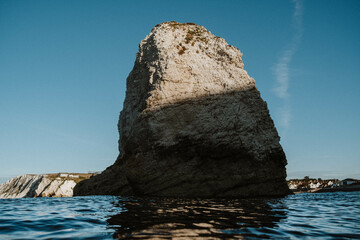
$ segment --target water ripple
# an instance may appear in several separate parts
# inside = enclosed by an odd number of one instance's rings
[[[298,194],[276,199],[182,199],[160,198],[125,198],[110,196],[99,196],[63,198],[0,199],[0,239],[102,239],[125,238],[160,238],[167,239],[172,238],[187,239],[191,238],[220,239],[228,238],[265,239],[360,239],[360,192],[342,193]]]

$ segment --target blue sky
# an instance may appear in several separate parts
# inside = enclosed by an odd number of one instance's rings
[[[109,1],[77,1],[40,1],[0,1],[0,179],[27,173],[43,173],[64,171],[75,172],[101,171],[114,162],[118,154],[117,145],[118,136],[117,125],[118,116],[123,104],[126,78],[132,68],[139,43],[156,24],[166,21],[193,22],[204,26],[214,34],[224,38],[242,51],[246,70],[254,78],[263,98],[267,103],[281,137],[281,141],[288,158],[288,178],[305,176],[329,178],[360,177],[360,1],[317,1],[313,0],[295,1],[269,1],[265,0],[245,1]]]

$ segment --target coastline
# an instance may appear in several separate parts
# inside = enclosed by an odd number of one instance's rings
[[[306,193],[319,193],[338,192],[349,192],[360,191],[360,184],[355,184],[351,185],[332,188],[324,188],[306,189],[300,189],[293,190],[295,189],[290,190],[295,194]]]
[[[22,198],[45,197],[73,197],[73,190],[77,183],[90,178],[98,173],[69,173],[61,172],[59,173],[37,174],[26,174],[18,176],[8,180],[5,182],[0,184],[0,199],[13,198]]]

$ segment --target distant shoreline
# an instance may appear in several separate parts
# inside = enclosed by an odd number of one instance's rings
[[[360,184],[356,184],[352,185],[346,186],[331,188],[326,188],[310,189],[306,189],[300,190],[296,189],[291,191],[295,194],[304,193],[319,193],[336,192],[347,192],[360,191]]]

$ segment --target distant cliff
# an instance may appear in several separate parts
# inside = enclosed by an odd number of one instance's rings
[[[74,195],[97,195],[101,194],[162,196],[169,197],[230,197],[275,196],[288,194],[289,190],[286,183],[286,156],[279,142],[280,138],[271,118],[267,107],[255,85],[255,81],[244,69],[241,52],[235,47],[228,44],[224,39],[215,36],[201,26],[191,23],[166,22],[155,26],[151,33],[140,43],[134,67],[127,79],[126,97],[118,124],[120,136],[119,143],[120,154],[115,164],[94,178],[80,183],[74,188]]]
[[[46,175],[30,175],[28,174],[15,177],[0,185],[0,198],[13,198],[36,197],[73,197],[73,189],[76,184],[75,180],[57,177],[50,177]]]

